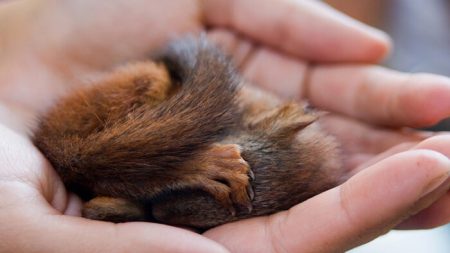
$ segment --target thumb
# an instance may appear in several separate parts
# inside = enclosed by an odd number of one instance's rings
[[[272,216],[249,220],[245,223],[234,223],[211,230],[206,235],[211,238],[218,241],[233,251],[240,252],[257,252],[247,248],[242,248],[240,234],[249,234],[251,229],[255,231],[252,235],[259,247],[259,252],[341,252],[369,241],[387,232],[404,219],[429,205],[448,190],[449,184],[450,161],[443,155],[437,152],[428,150],[412,150],[392,156],[374,165],[359,173],[342,185],[314,197],[292,208],[288,211],[279,213]],[[223,237],[224,230],[234,231],[230,235]]]

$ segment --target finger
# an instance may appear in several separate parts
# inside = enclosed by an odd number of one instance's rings
[[[308,60],[321,61],[353,61],[372,62],[377,61],[385,56],[389,48],[389,40],[385,34],[348,17],[338,12],[326,5],[318,1],[266,0],[259,1],[253,0],[232,1],[226,0],[215,0],[211,1],[204,1],[204,13],[207,24],[215,26],[225,26],[237,31],[257,41]]]
[[[281,54],[268,48],[261,47],[253,51],[245,63],[241,68],[245,78],[253,83],[266,90],[287,99],[297,99],[303,97],[303,86],[298,84],[304,83],[303,82],[307,72],[308,65],[304,62],[296,59],[290,56]]]
[[[443,225],[450,223],[450,190],[436,202],[428,208],[422,211],[418,214],[412,217],[400,225],[399,228],[404,229],[420,229],[431,228]],[[441,135],[430,138],[420,143],[413,148],[415,149],[428,149],[437,151],[449,157],[450,157],[450,135]]]
[[[407,150],[416,149],[428,149],[436,151],[450,157],[450,134],[446,132],[447,133],[434,133],[437,135],[429,135],[430,133],[423,132],[424,134],[421,142],[417,142],[420,140],[420,131],[417,139],[410,139],[410,141],[401,142],[401,143],[377,155],[372,157],[371,160],[361,164],[356,168],[354,172],[355,174],[360,171],[388,157]],[[425,138],[427,134],[429,138]]]
[[[357,153],[378,154],[402,143],[409,142],[416,142],[421,141],[432,136],[435,133],[424,131],[417,131],[409,129],[391,129],[378,127],[361,122],[347,117],[334,114],[328,114],[321,118],[319,122],[326,132],[336,137],[341,145],[344,151],[349,154]]]
[[[47,224],[41,220],[40,224],[35,224],[37,229],[41,230],[42,237],[31,233],[28,235],[39,237],[35,239],[41,242],[38,246],[42,246],[41,252],[70,252],[66,249],[75,249],[71,252],[157,252],[178,253],[198,252],[207,253],[212,252],[223,253],[228,252],[224,247],[191,231],[181,229],[159,224],[143,223],[129,223],[115,224],[103,222],[98,222],[76,217],[58,216],[60,217],[49,217]],[[70,242],[70,238],[76,238],[76,241]],[[54,228],[49,230],[47,227]],[[54,243],[58,241],[62,243]]]
[[[313,67],[310,71],[309,85],[304,83],[309,71],[306,63],[263,47],[250,50],[250,43],[244,39],[224,30],[213,32],[213,37],[229,46],[225,46],[236,58],[240,59],[240,67],[247,79],[285,98],[301,98],[306,97],[315,105],[324,109],[341,113],[373,123],[391,126],[405,126],[418,127],[432,125],[450,115],[450,79],[440,76],[425,74],[406,74],[378,67],[364,65],[330,66]]]
[[[222,29],[216,29],[209,32],[209,37],[223,48],[227,52],[231,55],[234,61],[239,68],[246,80],[258,85],[268,91],[276,94],[284,98],[291,99],[298,99],[303,97],[303,83],[308,69],[308,65],[305,61],[297,59],[289,55],[278,52],[266,47],[262,46],[257,47],[248,40],[229,31]]]
[[[424,208],[424,203],[430,202],[429,194],[436,198],[434,191],[449,177],[450,163],[448,159],[440,153],[424,150],[415,150],[398,154],[380,162],[356,175],[341,186],[330,190],[292,208],[287,212],[282,212],[268,218],[252,219],[242,223],[232,223],[209,231],[206,235],[220,242],[234,252],[342,252],[348,249],[373,239],[386,232],[401,221],[410,211],[418,206]],[[259,251],[255,251],[247,244],[238,245],[243,242],[242,234],[250,235],[250,238],[246,237],[246,241],[256,242]],[[221,237],[226,229],[234,232],[226,237]]]
[[[211,30],[207,32],[208,39],[212,41],[218,45],[221,49],[231,56],[233,62],[239,69],[244,65],[248,58],[252,53],[256,46],[248,40],[236,34],[229,30],[220,28],[216,28]]]
[[[389,157],[402,152],[409,150],[418,144],[418,142],[406,142],[397,145],[391,148],[384,152],[377,155],[372,155],[365,160],[361,160],[359,163],[355,163],[352,167],[351,166],[352,170],[349,174],[348,177],[350,177],[371,166]]]
[[[444,225],[450,222],[450,191],[428,208],[415,215],[398,226],[397,228],[404,229],[422,229],[431,228]],[[446,134],[432,137],[419,143],[402,143],[375,157],[368,162],[362,164],[352,172],[356,173],[388,157],[403,151],[411,149],[427,149],[436,151],[450,157],[450,135]]]
[[[77,63],[85,64],[89,66],[108,68],[119,63],[142,58],[146,54],[152,50],[158,49],[166,44],[168,40],[173,39],[178,34],[199,32],[201,29],[200,12],[198,4],[193,4],[193,1],[158,1],[136,0],[131,3],[125,0],[116,0],[105,2],[99,1],[87,3],[83,1],[57,2],[45,3],[42,13],[35,11],[45,17],[39,19],[30,15],[34,20],[42,21],[33,25],[41,29],[45,27],[49,35],[45,40],[34,38],[36,44],[46,43],[54,47],[39,47],[40,50],[48,49],[47,56],[71,58],[63,60],[73,60]],[[116,18],[120,15],[121,22],[113,24],[111,20]],[[115,41],[105,46],[105,41]],[[125,16],[119,13],[128,13]]]
[[[224,253],[228,251],[222,246],[193,232],[164,225],[148,223],[129,223],[115,224],[106,222],[94,221],[78,217],[58,215],[39,215],[28,213],[19,212],[10,219],[16,223],[1,226],[2,241],[10,242],[6,245],[0,243],[0,252],[69,252],[160,252],[180,253],[195,252],[202,252],[207,253],[211,252]]]
[[[46,252],[50,253],[65,252],[108,252],[165,252],[176,253],[199,252],[216,252],[220,253],[229,252],[224,247],[195,233],[181,229],[164,225],[138,222],[117,224],[107,222],[95,221],[73,216],[62,215],[50,206],[38,190],[25,183],[2,183],[0,187],[0,224],[0,233],[2,237],[0,244],[0,252]]]
[[[312,69],[310,73],[309,83],[307,89],[307,98],[316,106],[328,110],[340,113],[372,123],[391,126],[401,126],[420,127],[433,125],[446,117],[450,116],[450,78],[429,74],[408,74],[373,66],[359,65],[336,66],[319,66]]]

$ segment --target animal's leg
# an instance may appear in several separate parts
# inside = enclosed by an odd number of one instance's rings
[[[79,90],[59,104],[42,120],[39,130],[35,135],[38,142],[40,136],[54,136],[56,139],[61,133],[65,136],[72,135],[83,137],[102,130],[120,120],[125,120],[128,114],[145,104],[149,108],[160,103],[168,97],[174,87],[171,81],[167,70],[163,65],[150,62],[140,62],[142,63],[131,64],[114,71],[91,86]]]
[[[103,197],[97,197],[84,204],[82,211],[82,216],[86,218],[97,220],[101,220],[115,222],[142,221],[146,219],[146,215],[143,207],[138,204],[131,201],[119,198]]]

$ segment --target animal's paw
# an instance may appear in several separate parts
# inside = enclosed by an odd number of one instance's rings
[[[108,197],[95,197],[89,201],[84,204],[82,211],[82,216],[86,218],[97,220],[109,221],[119,223],[117,222],[140,221],[145,220],[145,212],[142,207],[138,204],[134,202],[125,199]]]
[[[252,207],[252,201],[254,197],[254,193],[250,181],[254,179],[254,175],[246,161],[241,156],[241,149],[239,145],[233,144],[213,144],[206,152],[202,153],[201,157],[197,162],[199,173],[195,176],[195,180],[199,183],[200,188],[210,194],[222,205],[226,208],[234,215],[236,214],[235,205],[239,207],[245,207],[250,214]]]
[[[307,112],[304,107],[296,103],[287,103],[279,106],[273,109],[260,114],[249,124],[249,129],[258,129],[270,135],[277,136],[282,139],[285,138],[290,138],[291,136],[312,123],[319,117],[313,113]]]

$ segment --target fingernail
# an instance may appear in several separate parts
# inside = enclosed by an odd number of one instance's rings
[[[450,168],[449,170],[437,177],[433,179],[425,186],[422,194],[421,197],[423,197],[429,194],[435,190],[443,184],[450,176]]]

